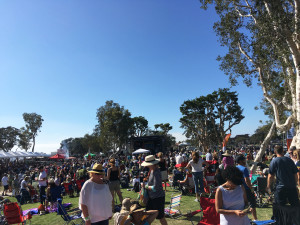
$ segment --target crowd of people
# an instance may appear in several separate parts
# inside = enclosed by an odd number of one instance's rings
[[[123,203],[122,208],[126,207],[128,200],[122,196],[121,187],[137,191],[143,188],[147,191],[148,200],[144,211],[136,203],[132,203],[126,210],[124,224],[151,224],[155,217],[163,225],[167,224],[164,211],[165,205],[165,192],[168,191],[167,182],[171,182],[173,186],[177,183],[182,192],[187,185],[190,191],[196,195],[195,201],[200,201],[200,197],[207,185],[212,184],[216,185],[216,209],[221,215],[221,224],[237,224],[232,221],[239,221],[239,224],[250,224],[247,213],[244,209],[249,204],[253,219],[257,220],[256,209],[256,201],[253,194],[254,190],[250,179],[251,175],[249,167],[257,155],[257,150],[244,149],[212,151],[202,152],[198,150],[190,151],[182,148],[182,150],[150,155],[142,154],[138,155],[122,154],[106,157],[100,156],[90,160],[79,159],[63,162],[27,162],[21,161],[9,162],[5,161],[0,164],[3,189],[2,195],[22,196],[21,202],[26,203],[34,200],[32,195],[39,196],[34,198],[47,208],[48,204],[52,205],[67,189],[71,197],[77,192],[79,199],[79,205],[82,211],[82,216],[86,224],[107,225],[116,208],[114,204],[116,196]],[[286,204],[287,200],[291,205],[295,206],[299,204],[298,193],[300,182],[300,174],[298,169],[300,165],[300,150],[291,147],[285,156],[281,146],[275,146],[274,150],[268,150],[257,166],[257,171],[252,171],[268,178],[268,192],[275,191],[275,204]],[[275,189],[273,189],[275,177],[276,181]],[[267,161],[272,161],[268,167]],[[137,219],[141,215],[141,220]]]

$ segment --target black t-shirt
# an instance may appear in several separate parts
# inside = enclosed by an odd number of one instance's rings
[[[276,182],[277,188],[283,188],[281,187],[291,188],[295,188],[296,186],[295,175],[298,171],[298,170],[295,164],[292,159],[282,156],[284,157],[279,157],[275,158],[271,161],[269,169],[269,173],[273,175],[275,174],[276,176]]]

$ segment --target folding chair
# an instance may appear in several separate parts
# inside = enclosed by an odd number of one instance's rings
[[[257,187],[256,185],[255,190],[256,200],[258,207],[264,207],[268,205],[270,198],[271,200],[271,196],[270,194],[266,192],[267,182],[267,178],[265,177],[257,177]]]
[[[203,216],[201,220],[198,224],[199,225],[219,225],[220,223],[220,217],[219,213],[216,212],[215,205],[215,199],[212,199],[201,196],[200,199],[200,205],[203,211]]]
[[[69,215],[65,208],[64,208],[62,204],[62,200],[60,199],[58,199],[57,202],[57,214],[61,216],[65,222],[64,225],[71,224],[71,225],[84,224],[85,222],[81,216],[81,211],[79,211],[73,214],[74,215]],[[76,224],[74,221],[75,220],[78,220],[78,222],[81,222]]]
[[[165,214],[171,218],[176,219],[182,216],[182,214],[180,210],[180,203],[182,195],[181,194],[173,197],[171,196],[170,204],[169,207],[165,208]]]
[[[73,187],[73,186],[72,182],[68,182],[70,183],[63,183],[63,186],[65,190],[65,194],[67,194],[71,197],[72,197],[74,192]]]
[[[17,202],[13,202],[11,203],[5,203],[4,205],[3,212],[7,223],[10,224],[26,224],[26,221],[30,222],[29,223],[30,225],[31,221],[30,220],[32,217],[29,211],[28,214],[24,215],[20,206]]]

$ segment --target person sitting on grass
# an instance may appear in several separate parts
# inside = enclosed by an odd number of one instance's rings
[[[124,225],[151,225],[151,223],[155,220],[158,215],[158,210],[150,210],[146,211],[139,206],[138,204],[135,204],[130,207],[130,209],[129,216],[128,216],[126,221],[125,221]]]

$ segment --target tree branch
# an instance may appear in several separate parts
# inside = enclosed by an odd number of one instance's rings
[[[259,76],[264,96],[267,100],[272,106],[274,114],[275,122],[276,122],[276,126],[279,130],[283,130],[288,126],[291,124],[292,120],[294,117],[294,113],[291,114],[286,120],[284,124],[281,124],[280,121],[278,109],[277,104],[273,100],[268,94],[266,88],[264,84],[264,81],[262,73],[263,73],[260,67],[258,68]]]

